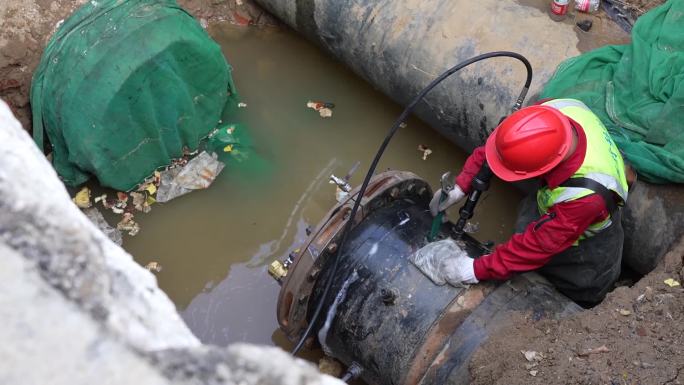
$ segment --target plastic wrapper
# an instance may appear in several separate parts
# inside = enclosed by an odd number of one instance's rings
[[[203,152],[191,160],[182,168],[175,168],[162,172],[161,177],[161,184],[157,191],[156,202],[165,202],[195,190],[208,188],[225,166],[222,162],[218,161],[216,154],[211,154]]]
[[[123,242],[121,231],[109,225],[101,213],[98,209],[93,207],[88,209],[84,210],[84,214],[88,217],[88,219],[96,225],[108,238],[118,245],[121,246]]]

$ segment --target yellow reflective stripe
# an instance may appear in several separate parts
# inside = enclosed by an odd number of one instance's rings
[[[553,190],[560,190],[560,194],[551,194],[556,196],[552,199],[551,205],[581,198],[594,193],[592,190],[584,188],[576,187],[560,187]]]
[[[613,191],[617,193],[621,197],[624,202],[626,202],[628,196],[628,192],[619,183],[616,178],[607,174],[599,173],[587,173],[583,177],[591,179],[599,183],[608,189]]]
[[[592,111],[582,102],[578,100],[574,99],[554,99],[544,103],[541,105],[549,106],[560,110],[564,108],[571,107],[576,107],[581,108],[590,112]]]

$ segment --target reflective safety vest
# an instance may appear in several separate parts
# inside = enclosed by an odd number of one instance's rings
[[[623,159],[618,149],[607,130],[598,117],[581,101],[573,99],[555,99],[541,104],[558,110],[581,125],[586,135],[587,146],[586,153],[583,163],[571,178],[588,178],[600,184],[616,194],[619,198],[618,205],[622,206],[627,199],[628,190]],[[537,201],[540,214],[546,214],[550,207],[558,203],[576,200],[595,193],[592,189],[581,187],[569,187],[559,186],[552,189],[544,187],[537,191]],[[612,224],[610,214],[606,219],[590,225],[578,241],[594,235],[607,228]]]

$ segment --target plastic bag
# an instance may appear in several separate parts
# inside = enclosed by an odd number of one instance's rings
[[[217,160],[217,155],[213,153],[211,155],[206,152],[202,152],[196,157],[191,160],[182,168],[178,168],[170,169],[161,173],[161,184],[157,191],[156,202],[165,202],[195,190],[208,188],[225,166],[224,163]]]

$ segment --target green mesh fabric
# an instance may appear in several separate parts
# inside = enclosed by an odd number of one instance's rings
[[[34,137],[39,147],[43,148],[43,136],[46,132],[52,145],[54,166],[66,185],[79,185],[95,174],[102,185],[128,191],[158,168],[183,155],[184,147],[191,151],[198,148],[200,141],[217,125],[225,106],[236,103],[237,96],[228,65],[219,47],[207,34],[196,20],[171,0],[104,0],[88,2],[67,19],[50,40],[34,75],[31,93]]]
[[[599,116],[630,163],[644,179],[656,183],[684,183],[684,0],[670,0],[663,5],[650,11],[639,19],[632,30],[632,41],[629,45],[603,47],[563,62],[542,92],[541,98],[575,98],[583,101]]]

